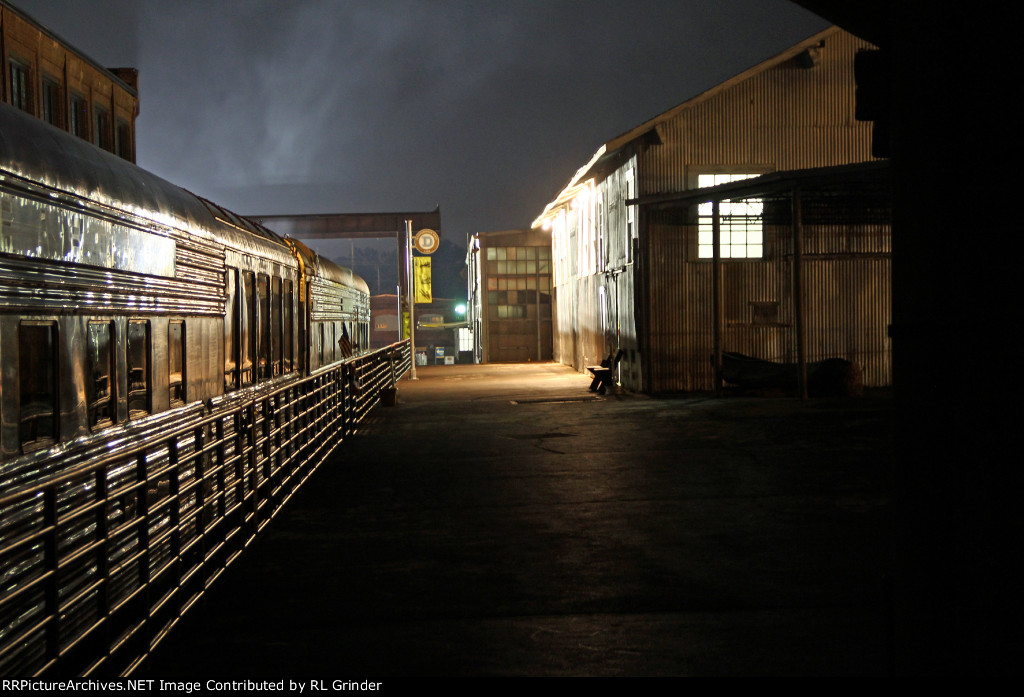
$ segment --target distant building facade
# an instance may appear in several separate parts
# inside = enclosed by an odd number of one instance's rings
[[[725,350],[754,354],[767,361],[793,361],[796,353],[786,261],[793,259],[788,224],[765,226],[763,200],[755,197],[723,203],[713,219],[711,205],[671,203],[672,196],[773,173],[831,167],[871,161],[871,125],[854,120],[854,55],[872,45],[834,26],[604,144],[536,218],[532,228],[551,234],[554,299],[554,359],[581,370],[621,351],[617,378],[625,388],[649,392],[704,390],[714,386],[715,372],[710,360],[716,340],[725,343]],[[821,243],[814,250],[824,255],[854,253],[878,256],[876,266],[852,272],[857,277],[845,291],[857,294],[862,280],[884,288],[863,300],[868,305],[886,304],[869,328],[884,354],[889,349],[883,330],[888,319],[889,247],[887,222],[857,238],[838,221],[820,232],[853,241]],[[854,352],[852,339],[811,339],[809,360]],[[856,318],[868,310],[859,307],[823,323],[844,336],[863,330]],[[887,357],[872,380],[887,381]],[[824,287],[804,289],[803,293],[834,292]],[[719,244],[714,244],[713,226],[719,226]]]
[[[551,239],[547,232],[532,230],[509,230],[494,232],[482,232],[471,236],[467,257],[468,273],[469,320],[474,339],[474,361],[479,363],[552,361],[552,284]]]
[[[131,162],[135,162],[135,120],[139,111],[138,72],[130,68],[105,69],[65,42],[20,10],[4,1],[0,0],[0,50],[3,62],[3,100],[9,104],[88,141]]]

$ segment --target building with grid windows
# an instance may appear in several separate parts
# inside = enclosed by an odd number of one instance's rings
[[[528,229],[478,233],[471,237],[468,254],[468,322],[474,336],[474,361],[479,362],[515,362],[548,361],[552,359],[552,273],[550,237],[545,233]]]

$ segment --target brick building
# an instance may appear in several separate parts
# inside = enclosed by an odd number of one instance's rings
[[[137,70],[130,68],[106,69],[58,37],[22,11],[7,2],[0,0],[0,52],[3,62],[2,84],[3,101],[90,142],[131,162],[135,162],[135,120],[139,111]]]

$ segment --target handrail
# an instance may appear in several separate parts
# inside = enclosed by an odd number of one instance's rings
[[[193,406],[182,409],[182,422],[127,446],[72,465],[66,472],[50,466],[41,481],[21,485],[0,497],[0,675],[71,676],[129,675],[271,518],[379,402],[381,389],[392,384],[392,363],[399,377],[411,368],[412,355],[408,340],[340,363],[325,372],[214,400],[199,411]]]

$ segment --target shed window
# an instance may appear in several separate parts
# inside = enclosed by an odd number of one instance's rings
[[[129,418],[139,418],[151,413],[151,388],[150,353],[150,326],[147,320],[133,320],[128,322],[127,351],[128,387],[128,404]]]
[[[55,322],[23,322],[19,327],[18,339],[19,345],[19,375],[20,397],[19,432],[22,451],[26,453],[45,448],[57,440],[59,432],[58,414],[59,410],[57,366],[58,359],[57,327]]]
[[[116,415],[114,357],[112,324],[108,322],[90,322],[88,326],[88,347],[89,373],[86,383],[86,392],[89,428],[97,430],[113,425]]]
[[[719,208],[720,236],[720,257],[724,259],[749,258],[763,258],[763,200],[758,198],[736,200],[726,200],[721,202]],[[713,205],[709,202],[698,205],[698,257],[704,259],[711,259],[714,255],[713,244]],[[697,184],[700,189],[758,176],[753,173],[732,174],[699,174]]]

